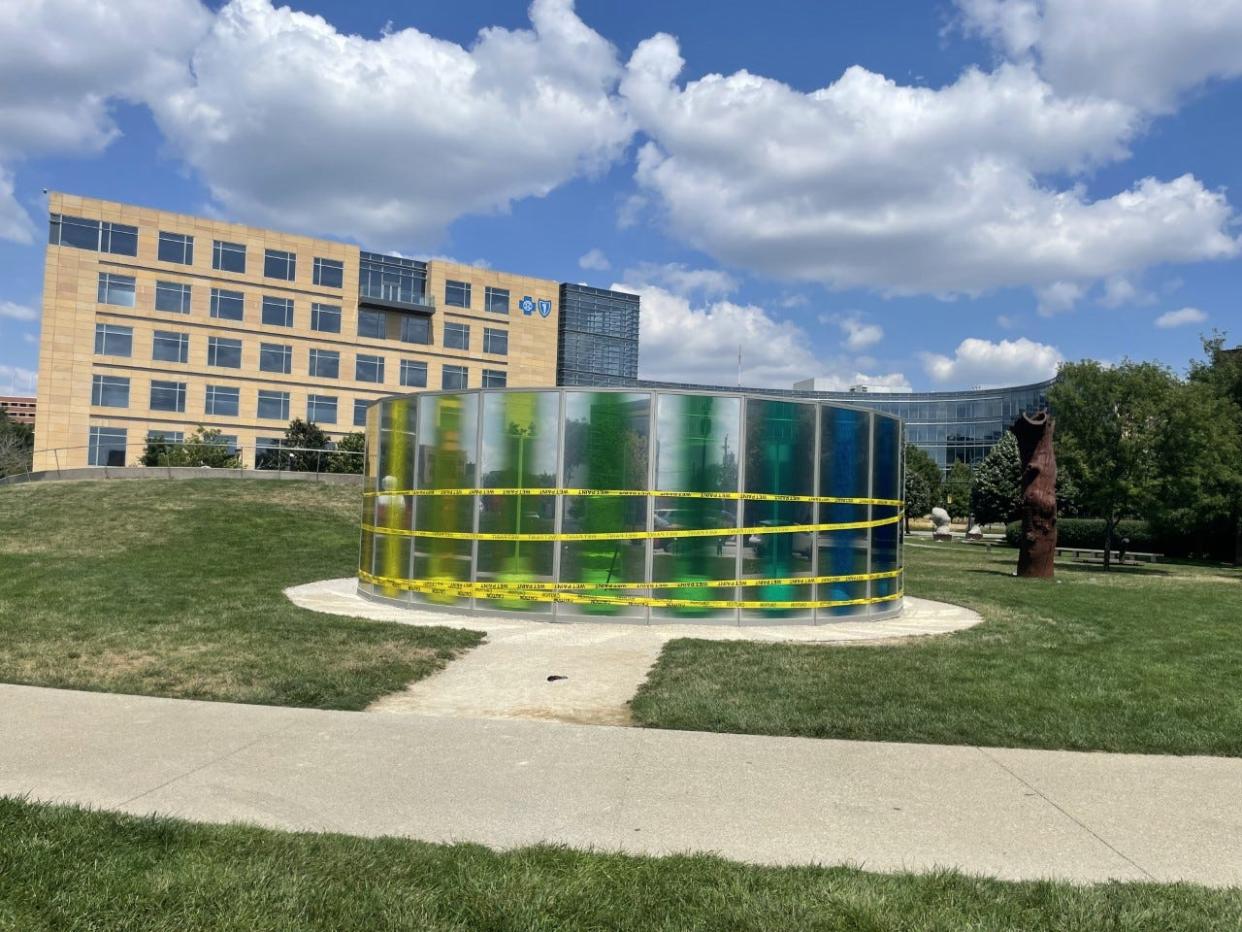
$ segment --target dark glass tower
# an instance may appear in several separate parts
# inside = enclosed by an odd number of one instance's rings
[[[562,282],[559,293],[559,319],[557,381],[558,385],[621,386],[633,384],[637,377],[639,342],[639,295]]]

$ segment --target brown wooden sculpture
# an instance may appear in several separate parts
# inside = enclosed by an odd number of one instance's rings
[[[1056,463],[1053,445],[1054,420],[1045,410],[1033,415],[1021,414],[1010,428],[1017,440],[1022,471],[1022,491],[1021,506],[1022,532],[1017,572],[1018,577],[1052,578],[1054,574],[1054,560],[1056,548]]]

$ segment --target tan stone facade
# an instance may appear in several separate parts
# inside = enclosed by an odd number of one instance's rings
[[[424,364],[427,389],[440,389],[457,366],[466,368],[466,385],[553,386],[556,382],[558,284],[552,281],[434,260],[426,262],[425,307],[378,310],[386,316],[385,338],[359,336],[360,249],[353,245],[53,192],[48,199],[50,215],[102,223],[101,248],[48,244],[46,255],[36,434],[35,469],[118,464],[122,430],[125,464],[137,464],[150,432],[188,436],[201,424],[236,439],[245,465],[253,465],[256,445],[280,439],[291,418],[308,419],[310,396],[317,397],[316,420],[333,438],[355,431],[355,403],[419,389],[402,383],[403,360],[412,379]],[[192,262],[161,261],[158,250],[161,233],[193,236]],[[138,228],[136,255],[108,251],[110,222]],[[245,246],[244,272],[214,268],[215,242]],[[296,256],[292,281],[265,275],[265,253],[272,249]],[[242,294],[242,320],[213,315],[213,291]],[[341,288],[315,284],[316,258],[343,264]],[[338,377],[311,376],[311,350],[339,356]],[[264,322],[264,298],[292,302],[292,323]],[[401,340],[404,318],[430,320],[429,344]],[[359,380],[358,356],[383,359],[382,382]],[[469,283],[469,307],[452,306],[445,300],[447,282]],[[312,304],[328,309],[315,320],[332,319],[331,309],[340,308],[339,332],[312,329]],[[259,356],[266,345],[268,362],[288,348],[290,372],[262,371]],[[469,327],[466,349],[446,347],[445,329],[455,323]],[[485,330],[507,335],[507,353],[484,352]],[[156,309],[157,284],[162,304],[181,293],[189,312]],[[522,313],[522,298],[550,302],[551,314]],[[497,306],[507,290],[507,314],[483,309],[489,288]],[[211,364],[231,354],[235,343],[241,341],[240,366]],[[287,416],[270,416],[282,393],[287,393]],[[73,227],[78,241],[89,235],[89,225]],[[266,392],[267,416],[260,417],[259,392]],[[373,315],[380,306],[367,299],[364,310]],[[224,349],[209,360],[212,342]],[[329,421],[330,399],[335,399],[335,420]],[[156,359],[157,331],[163,357]],[[183,344],[186,361],[175,358]]]

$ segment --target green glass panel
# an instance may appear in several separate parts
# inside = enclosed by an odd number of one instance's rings
[[[557,481],[557,450],[559,442],[560,395],[556,392],[514,392],[484,393],[483,403],[481,487],[504,489],[555,489]],[[552,582],[555,545],[554,541],[479,541],[477,580],[513,583]],[[527,534],[549,534],[555,532],[555,494],[487,494],[480,496],[480,531],[488,533]],[[516,611],[551,612],[551,602],[513,597],[480,600],[480,606]]]
[[[638,490],[647,489],[649,460],[651,395],[640,393],[599,392],[568,392],[566,398],[564,486],[571,489]],[[646,582],[647,541],[641,540],[567,541],[561,544],[561,580],[574,583]],[[563,530],[567,533],[603,533],[647,530],[648,499],[640,496],[567,496],[563,504]],[[562,604],[559,613],[597,616],[646,617],[646,607],[596,603],[584,605]],[[640,588],[585,590],[584,594],[608,597],[648,595],[647,589]]]
[[[658,397],[656,453],[656,489],[663,491],[712,492],[738,492],[741,398],[731,397],[667,394]],[[679,587],[654,593],[657,597],[684,600],[690,604],[652,608],[652,617],[700,619],[735,614],[735,610],[701,606],[692,603],[736,599],[736,588],[704,585],[712,581],[736,579],[738,539],[735,535],[704,536],[653,540],[653,580],[683,583]],[[656,530],[695,530],[737,528],[737,500],[656,496],[653,521]]]
[[[815,405],[750,398],[746,404],[746,452],[745,491],[751,493],[814,496],[815,442]],[[812,576],[813,532],[754,534],[744,541],[742,578],[786,579]],[[748,501],[743,503],[743,526],[751,529],[813,523],[814,505],[808,502]],[[740,588],[742,601],[811,601],[814,597],[814,584],[778,583]],[[743,617],[791,620],[811,618],[813,609],[765,608],[743,609]]]
[[[474,489],[477,477],[478,396],[474,394],[418,395],[418,422],[420,426],[418,445],[417,482],[420,489]],[[413,577],[420,580],[463,581],[472,580],[473,541],[417,536],[414,540]],[[414,526],[416,531],[472,532],[477,497],[468,493],[446,495],[418,496],[415,502]],[[445,605],[469,605],[470,598],[450,593],[415,594],[416,600]]]
[[[870,450],[871,416],[869,412],[821,405],[820,496],[870,498]],[[818,575],[848,575],[868,572],[868,531],[861,529],[817,532]],[[820,503],[818,507],[817,523],[842,523],[870,520],[871,508],[865,505]],[[843,583],[818,584],[816,601],[839,601],[866,598],[868,594],[867,582]],[[817,609],[817,618],[828,618],[864,614],[867,606],[837,606]]]
[[[378,494],[373,498],[374,512],[374,526],[378,529],[374,546],[373,573],[385,579],[406,579],[410,569],[409,537],[401,533],[384,534],[383,530],[402,532],[411,530],[415,498],[407,493],[414,487],[414,461],[416,449],[417,406],[413,398],[406,397],[387,400],[376,406],[379,412]],[[390,598],[401,597],[405,591],[393,585],[380,585],[379,593]]]

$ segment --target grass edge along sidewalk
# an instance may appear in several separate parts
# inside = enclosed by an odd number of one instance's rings
[[[944,871],[925,874],[876,874],[849,867],[759,867],[702,855],[647,857],[540,846],[498,852],[473,844],[440,845],[395,838],[367,839],[335,834],[292,833],[238,825],[201,825],[166,818],[123,815],[0,797],[0,929],[33,932],[119,928],[130,930],[283,930],[368,928],[438,930],[559,929],[998,929],[1225,929],[1242,924],[1242,891],[1184,884],[1009,882]]]

